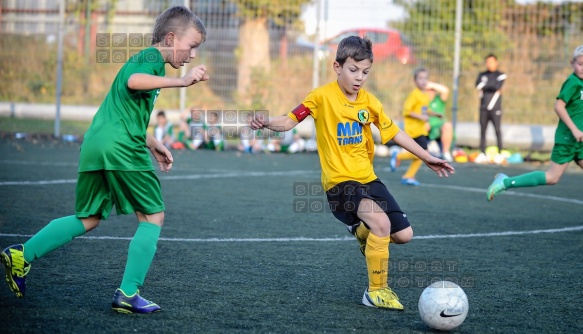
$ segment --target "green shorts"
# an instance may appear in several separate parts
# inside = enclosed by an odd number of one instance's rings
[[[128,214],[136,212],[151,214],[164,211],[165,207],[162,199],[160,182],[154,171],[120,171],[98,170],[100,171],[82,172],[78,173],[76,189],[76,201],[75,208],[77,218],[85,218],[96,215],[100,216],[106,220],[115,204],[117,214]]]
[[[563,164],[568,163],[572,161],[578,162],[579,160],[583,160],[583,142],[578,142],[571,144],[555,144],[552,151],[551,157],[551,161],[552,161],[558,164]]]

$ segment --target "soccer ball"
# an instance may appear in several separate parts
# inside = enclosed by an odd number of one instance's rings
[[[459,286],[452,282],[448,281],[438,281],[425,288],[420,297],[418,305],[420,315],[425,324],[434,329],[441,330],[450,330],[455,328],[462,324],[466,317],[469,309],[468,299],[464,291]]]
[[[390,154],[390,149],[385,145],[375,145],[375,156],[384,157],[388,157]]]

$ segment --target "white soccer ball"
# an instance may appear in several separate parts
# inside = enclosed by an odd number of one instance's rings
[[[418,305],[420,315],[425,324],[434,329],[447,331],[455,328],[462,324],[466,317],[469,309],[469,305],[467,297],[464,291],[455,283],[448,281],[438,281],[425,288],[420,297]]]
[[[384,157],[388,157],[390,154],[391,153],[389,147],[388,147],[385,145],[375,145],[375,156]]]

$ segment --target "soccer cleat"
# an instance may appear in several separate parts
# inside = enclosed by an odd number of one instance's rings
[[[118,288],[115,292],[112,303],[112,310],[122,313],[149,313],[159,311],[161,308],[156,304],[143,298],[139,295],[139,291],[128,297],[122,290]]]
[[[357,228],[363,223],[359,221],[357,224],[351,226],[347,226],[348,231],[355,237],[359,244],[361,253],[364,255],[365,255],[366,244],[367,240],[365,239],[360,238],[357,233]]]
[[[0,253],[0,260],[4,266],[5,270],[5,278],[9,285],[10,289],[14,292],[17,297],[21,298],[25,296],[26,280],[26,276],[30,269],[31,265],[24,260],[24,247],[21,243],[17,245],[9,246]]]
[[[415,186],[419,186],[420,184],[416,179],[410,178],[404,178],[401,180],[401,184],[404,185]]]
[[[362,303],[366,306],[378,308],[384,308],[392,310],[404,311],[403,305],[401,304],[397,295],[387,286],[386,288],[374,291],[369,292],[367,288],[365,291],[362,299]]]
[[[508,177],[507,175],[502,173],[497,173],[494,180],[488,188],[487,193],[487,197],[488,201],[491,201],[494,197],[502,192],[507,189],[504,184],[504,179],[507,179]]]
[[[389,165],[392,172],[395,172],[398,166],[399,162],[397,158],[398,152],[395,150],[393,150],[393,151],[390,158]]]

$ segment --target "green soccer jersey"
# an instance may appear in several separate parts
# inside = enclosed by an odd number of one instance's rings
[[[566,109],[570,118],[579,129],[583,129],[583,79],[578,78],[573,72],[563,84],[557,99],[563,100],[566,104]],[[559,120],[555,135],[555,143],[564,144],[572,144],[577,142],[572,133],[562,120]]]
[[[152,111],[160,90],[138,91],[127,87],[128,80],[132,74],[139,73],[160,76],[165,76],[165,63],[160,52],[155,48],[151,47],[143,50],[134,56],[123,66],[114,80],[109,92],[94,117],[92,123],[85,136],[80,152],[79,172],[102,170],[145,171],[154,169],[149,156],[149,151],[146,145],[146,133]]]
[[[433,113],[437,113],[443,115],[443,117],[434,116],[430,116],[429,121],[430,126],[430,130],[428,136],[430,140],[434,140],[441,137],[441,128],[446,120],[445,116],[446,110],[446,106],[445,101],[442,100],[439,94],[436,94],[433,100],[429,103],[429,108]]]
[[[429,107],[430,110],[435,113],[438,113],[445,116],[446,109],[446,105],[444,101],[441,98],[439,94],[436,94],[433,100],[430,102]]]

